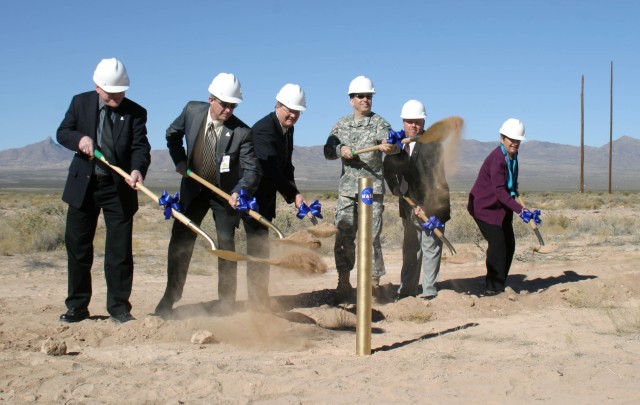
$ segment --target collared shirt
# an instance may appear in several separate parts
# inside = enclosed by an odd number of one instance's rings
[[[215,132],[218,139],[219,140],[220,135],[224,122],[219,120],[213,120],[211,116],[210,109],[207,114],[207,121],[205,127],[205,133],[210,124],[213,123]]]

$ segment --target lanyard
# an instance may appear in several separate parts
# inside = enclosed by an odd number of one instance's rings
[[[501,151],[504,154],[507,167],[508,174],[507,189],[512,197],[516,197],[515,186],[517,179],[517,151],[513,159],[510,159],[508,154],[504,145],[500,144]]]

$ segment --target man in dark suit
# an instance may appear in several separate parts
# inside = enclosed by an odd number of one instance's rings
[[[405,145],[405,150],[399,154],[386,156],[384,162],[385,179],[394,195],[399,196],[399,208],[404,230],[403,243],[403,262],[401,270],[401,282],[397,295],[398,299],[417,294],[421,268],[423,273],[421,298],[432,299],[437,296],[436,282],[439,274],[442,250],[442,241],[436,236],[419,227],[417,215],[424,213],[428,219],[433,215],[443,224],[450,219],[450,203],[449,188],[446,181],[441,143],[422,143],[416,142]],[[403,106],[401,114],[403,121],[403,128],[407,137],[423,134],[426,114],[423,103],[416,100],[409,100]],[[402,197],[404,194],[418,205],[414,211]]]
[[[103,59],[98,65],[93,77],[97,90],[75,95],[56,134],[58,142],[76,153],[72,160],[62,198],[69,205],[67,217],[65,240],[68,257],[68,295],[65,301],[68,311],[60,317],[60,321],[70,323],[81,321],[89,317],[88,307],[92,296],[91,271],[93,259],[93,241],[99,216],[102,209],[107,232],[106,236],[104,265],[107,288],[107,309],[113,321],[122,323],[132,320],[130,299],[133,277],[132,232],[133,217],[138,208],[136,183],[142,184],[150,163],[150,147],[146,131],[147,110],[123,96],[129,85],[129,78],[125,67],[118,59]],[[131,179],[126,181],[100,162],[93,159],[93,150],[99,148],[110,162],[130,173]]]
[[[305,94],[299,85],[289,83],[282,87],[276,97],[275,111],[268,114],[253,125],[252,130],[255,152],[264,175],[254,196],[260,205],[260,214],[270,221],[276,216],[276,198],[278,191],[288,204],[295,203],[295,207],[299,208],[304,201],[304,196],[298,191],[294,177],[294,167],[292,163],[294,125],[298,120],[302,111],[306,111],[306,103]],[[260,309],[268,309],[270,305],[268,289],[269,279],[269,265],[261,263],[249,262],[247,266],[248,293],[251,303]],[[256,257],[269,257],[268,230],[257,221],[249,217],[244,217],[244,224],[247,237],[247,254]]]
[[[212,211],[217,233],[217,247],[222,250],[235,251],[235,228],[239,226],[240,212],[235,209],[242,189],[251,195],[255,192],[261,173],[255,156],[249,127],[233,115],[233,111],[242,100],[241,84],[233,74],[221,73],[212,80],[208,89],[210,94],[208,102],[190,101],[166,131],[167,146],[177,172],[183,175],[181,186],[181,202],[185,209],[185,215],[199,225],[209,209]],[[164,294],[154,311],[157,316],[169,316],[174,303],[181,298],[195,242],[197,235],[179,221],[174,221],[168,252],[168,279]],[[218,259],[218,296],[225,309],[231,308],[236,297],[237,262]],[[230,195],[230,200],[224,201],[214,193],[185,175],[188,168]],[[186,151],[182,139],[186,137]]]

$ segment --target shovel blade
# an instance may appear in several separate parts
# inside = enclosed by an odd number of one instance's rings
[[[253,261],[250,257],[231,251],[215,249],[207,249],[207,251],[211,252],[220,258],[231,261],[241,262],[246,261]]]

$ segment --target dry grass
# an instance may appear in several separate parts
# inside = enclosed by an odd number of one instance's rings
[[[571,240],[587,234],[597,236],[606,243],[614,243],[618,240],[640,243],[640,219],[629,213],[636,212],[640,206],[640,193],[607,194],[603,193],[543,193],[525,194],[525,200],[530,207],[542,209],[542,233],[550,240]],[[1,193],[4,204],[0,212],[0,254],[5,255],[55,250],[63,247],[66,207],[58,195],[40,191],[24,191],[17,193]],[[134,249],[143,248],[159,239],[169,239],[171,222],[163,220],[161,207],[147,199],[141,199],[141,211],[137,214],[133,234],[145,237],[134,237]],[[453,243],[470,243],[483,247],[484,241],[474,221],[466,211],[467,193],[455,192],[451,194],[452,210],[452,219],[447,223],[446,236]],[[382,237],[383,245],[387,248],[396,249],[402,245],[402,224],[398,214],[398,199],[388,194],[385,199],[384,223]],[[275,224],[286,236],[313,226],[309,220],[296,218],[294,208],[280,199]],[[309,201],[318,199],[323,205],[324,222],[333,223],[336,192],[304,192]],[[530,237],[530,228],[516,217],[513,222],[517,238]],[[318,254],[331,255],[333,248],[333,238],[324,238]],[[94,243],[98,251],[104,244],[104,230],[101,219]],[[242,225],[237,232],[237,250],[244,251],[247,243]],[[215,225],[209,214],[204,220],[201,227],[211,235],[215,235]],[[583,218],[579,213],[594,210],[598,215]],[[210,255],[204,255],[202,261],[209,263]]]

